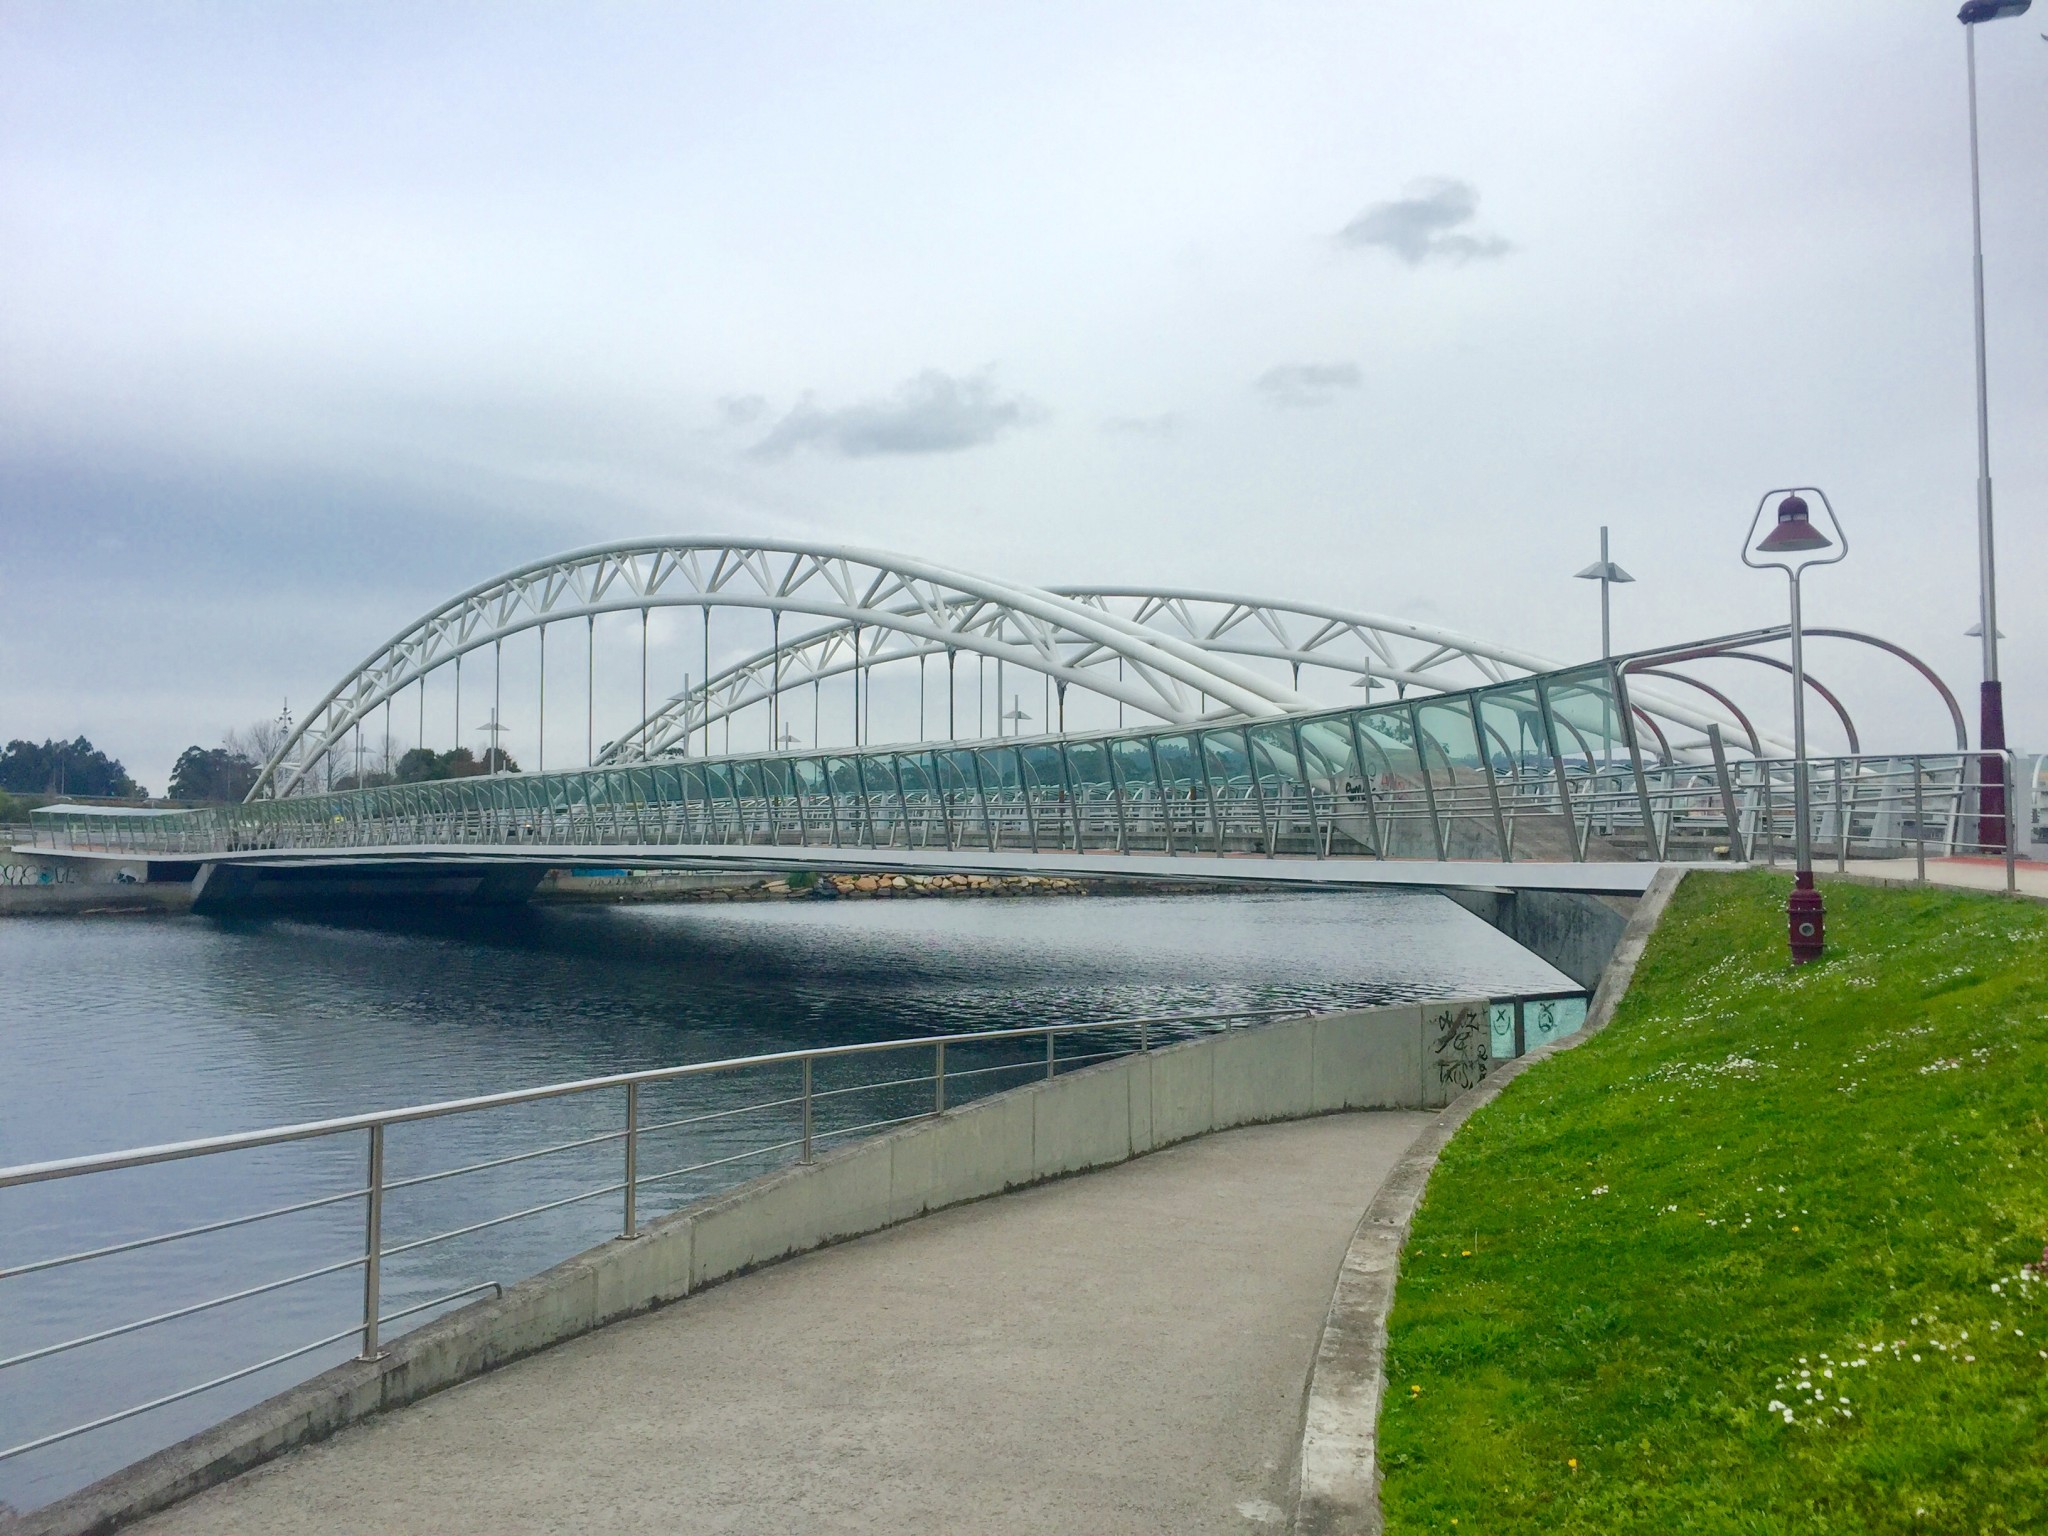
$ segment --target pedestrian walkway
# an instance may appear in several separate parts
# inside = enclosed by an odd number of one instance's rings
[[[1926,878],[1929,883],[1976,890],[2003,892],[2006,888],[2006,866],[2001,858],[1929,858],[1926,862]],[[1888,860],[1852,860],[1848,874],[1893,881],[1913,882],[1916,878],[1916,860],[1909,858]],[[2015,866],[2015,885],[2018,894],[2048,901],[2048,863],[2032,860],[2018,860]],[[1824,880],[1833,866],[1818,863],[1818,872]]]
[[[659,1312],[616,1325],[340,1433],[131,1528],[151,1536],[230,1532],[638,1533],[951,1531],[1247,1533],[1281,1521],[1298,1448],[1304,1388],[1340,1263],[1358,1220],[1387,1173],[1432,1117],[1419,1112],[1349,1113],[1217,1134],[1104,1170],[961,1207],[744,1276]]]

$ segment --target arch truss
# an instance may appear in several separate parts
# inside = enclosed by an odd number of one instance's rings
[[[1062,587],[1049,592],[1223,662],[1284,663],[1290,668],[1290,689],[1300,691],[1302,671],[1360,690],[1451,692],[1563,669],[1558,661],[1443,628],[1361,611],[1215,592],[1159,588]],[[887,662],[941,656],[948,647],[907,632],[837,624],[753,655],[671,697],[599,756],[600,762],[629,762],[674,755],[700,730],[767,700],[774,689],[830,679]],[[1789,745],[1757,733],[1731,706],[1699,708],[1653,687],[1630,690],[1639,707],[1662,723],[1702,736],[1712,727],[1780,753]],[[1090,643],[1076,646],[1064,657],[1071,669],[1097,679],[1115,670],[1121,655],[1114,646]],[[990,613],[981,619],[1001,629],[1004,616]]]
[[[592,547],[525,566],[478,586],[424,615],[378,647],[304,717],[262,769],[249,798],[295,792],[388,700],[435,670],[527,630],[570,619],[667,607],[740,607],[815,618],[846,632],[847,656],[880,657],[884,644],[970,652],[1086,687],[1167,721],[1190,723],[1212,708],[1257,718],[1313,707],[1298,691],[1184,640],[1070,598],[877,551],[820,544],[686,539],[624,542]],[[1090,663],[1099,657],[1117,658],[1115,669]]]

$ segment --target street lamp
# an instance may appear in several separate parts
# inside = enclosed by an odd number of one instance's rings
[[[1634,582],[1633,577],[1609,559],[1609,529],[1604,524],[1600,530],[1600,560],[1575,574],[1577,579],[1597,580],[1600,584],[1602,656],[1604,662],[1611,657],[1610,593],[1612,584]],[[1614,731],[1608,704],[1603,701],[1603,750],[1607,766],[1611,767]]]
[[[1998,674],[1992,486],[1989,461],[1985,310],[1977,117],[1974,31],[1979,23],[2025,14],[2032,0],[1967,0],[1957,15],[1965,31],[1970,125],[1978,468],[1977,497],[1980,580],[1980,630],[1983,678],[1980,694],[1980,749],[1999,753],[2006,746],[2002,706],[2002,689]],[[1988,756],[1980,760],[1979,843],[1994,849],[2003,847],[2005,815],[2003,773],[1998,759]]]
[[[1603,660],[1611,656],[1610,593],[1611,584],[1634,582],[1633,577],[1609,559],[1609,528],[1603,525],[1600,530],[1600,560],[1576,573],[1576,579],[1598,580],[1600,584],[1602,653]]]
[[[1813,487],[1771,489],[1762,496],[1743,544],[1743,563],[1757,569],[1779,568],[1787,573],[1790,592],[1790,624],[1794,744],[1795,885],[1788,902],[1788,931],[1792,964],[1804,964],[1821,956],[1824,944],[1824,904],[1813,881],[1805,725],[1805,686],[1800,581],[1805,568],[1840,562],[1847,555],[1847,538],[1824,493]],[[1809,508],[1801,490],[1818,498],[1836,535],[1832,540],[1809,521]],[[1761,541],[1755,540],[1757,527],[1771,498],[1781,496],[1774,525]],[[1834,548],[1831,556],[1817,553]]]

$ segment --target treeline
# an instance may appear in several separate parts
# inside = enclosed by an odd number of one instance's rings
[[[82,736],[71,742],[11,740],[0,753],[0,819],[9,819],[43,800],[71,797],[146,799],[148,794],[119,761],[110,758]],[[267,759],[283,736],[268,722],[245,733],[231,733],[218,748],[187,747],[176,760],[167,788],[167,798],[178,802],[233,803],[246,799]],[[453,779],[519,770],[516,759],[494,747],[480,755],[463,746],[444,752],[414,747],[391,764],[336,777],[330,786],[337,790]]]
[[[0,752],[0,790],[20,795],[65,797],[144,798],[147,794],[118,760],[111,759],[82,736],[70,742],[46,740],[39,744],[23,739],[10,740]]]

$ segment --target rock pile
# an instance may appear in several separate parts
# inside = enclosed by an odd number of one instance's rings
[[[868,874],[864,875],[822,875],[817,882],[818,895],[854,898],[886,898],[1085,895],[1087,888],[1082,881],[1062,877],[1022,876]]]

